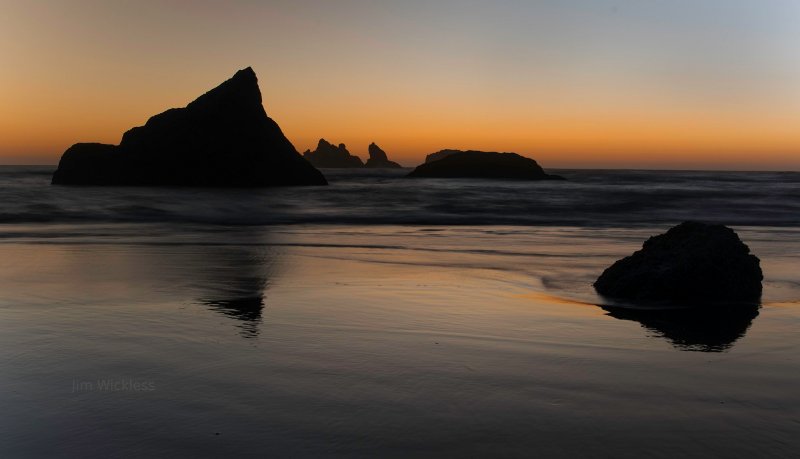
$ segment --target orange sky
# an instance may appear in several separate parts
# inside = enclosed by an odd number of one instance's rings
[[[587,1],[541,2],[512,1],[410,1],[406,2],[342,0],[334,5],[324,1],[222,2],[26,2],[10,0],[0,18],[0,54],[5,62],[0,72],[0,164],[54,164],[69,144],[86,141],[118,143],[125,130],[168,108],[182,106],[248,65],[258,73],[267,113],[278,122],[299,151],[314,147],[318,138],[348,145],[351,152],[365,158],[367,145],[374,140],[394,159],[408,166],[421,162],[425,154],[444,148],[514,151],[537,159],[545,167],[618,167],[800,170],[800,27],[800,3],[789,0],[682,2]]]

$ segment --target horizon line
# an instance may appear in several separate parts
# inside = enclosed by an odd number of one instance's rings
[[[584,171],[632,171],[655,172],[732,172],[730,173],[743,172],[776,173],[800,173],[800,169],[789,169],[785,170],[769,169],[714,169],[692,168],[657,168],[635,167],[542,167],[546,170],[561,171],[577,170]],[[0,163],[0,167],[50,167],[57,168],[59,163],[51,164],[8,164]],[[356,169],[371,170],[366,168],[350,167],[343,167],[341,168],[318,168],[316,169],[335,170],[349,170]],[[412,169],[418,166],[402,166],[403,169]]]

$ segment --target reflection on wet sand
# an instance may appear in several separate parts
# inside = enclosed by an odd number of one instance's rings
[[[630,320],[638,322],[645,328],[666,339],[677,349],[687,351],[714,352],[722,352],[731,348],[737,340],[743,337],[759,313],[760,305],[733,305],[717,308],[654,309],[617,307],[616,306],[600,305],[606,312],[608,316],[623,320]]]
[[[213,310],[227,316],[242,321],[238,326],[242,337],[247,338],[253,338],[258,336],[264,302],[263,294],[250,298],[246,298],[219,300],[201,300],[201,302]]]
[[[220,314],[241,321],[238,325],[242,338],[257,338],[262,318],[262,312],[265,305],[265,292],[268,287],[271,268],[273,259],[259,246],[223,246],[206,247],[204,268],[200,268],[199,287],[201,291],[197,302]]]

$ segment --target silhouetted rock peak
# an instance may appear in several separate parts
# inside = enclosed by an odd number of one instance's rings
[[[385,152],[377,145],[373,142],[368,146],[369,159],[379,161],[387,161],[388,158]]]
[[[656,301],[679,302],[692,306],[731,302],[757,302],[761,297],[763,275],[758,258],[750,253],[749,247],[741,241],[733,230],[722,225],[712,225],[696,222],[684,222],[663,234],[649,238],[637,252],[616,262],[604,271],[593,285],[599,294],[613,298],[636,301]]]
[[[407,177],[452,178],[481,178],[527,180],[564,180],[561,176],[547,174],[538,164],[535,160],[513,153],[508,153],[473,151],[443,150],[433,155],[439,155],[437,159],[432,160],[419,166],[410,173]]]
[[[351,155],[344,144],[340,143],[337,147],[327,141],[324,138],[319,140],[317,147],[315,151],[306,150],[303,154],[303,157],[316,167],[325,168],[357,168],[365,166],[362,161],[358,156]]]
[[[152,117],[142,126],[131,129],[123,135],[120,145],[88,144],[75,144],[65,152],[53,177],[53,184],[110,185],[137,185],[251,187],[290,185],[323,185],[327,183],[321,173],[301,157],[276,123],[264,111],[256,73],[248,67],[184,107],[171,109]]]
[[[244,104],[262,104],[262,98],[256,74],[251,67],[246,67],[248,68],[237,71],[234,76],[190,103],[187,108],[200,106],[204,104],[221,103],[225,103],[230,104],[235,101]]]
[[[378,146],[373,142],[368,146],[369,158],[365,165],[367,168],[401,168],[401,165],[388,159],[387,154]]]

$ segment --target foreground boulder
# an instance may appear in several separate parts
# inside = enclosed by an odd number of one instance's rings
[[[642,249],[618,261],[604,271],[593,285],[600,295],[618,299],[639,301],[696,302],[757,302],[761,297],[763,276],[758,258],[750,253],[748,246],[744,244],[733,230],[721,225],[711,225],[695,222],[685,222],[660,235],[649,238],[644,244]]]
[[[401,168],[402,166],[395,162],[389,160],[385,152],[379,147],[375,143],[371,143],[368,147],[369,157],[364,167],[371,168]]]
[[[487,178],[529,180],[563,180],[561,176],[547,174],[534,160],[512,153],[485,152],[479,151],[458,151],[447,155],[440,159],[424,163],[413,170],[407,177],[454,178]]]
[[[171,109],[150,118],[144,126],[134,128],[126,132],[118,146],[93,143],[75,144],[65,152],[52,179],[53,184],[104,185],[141,185],[239,187],[252,187],[294,185],[323,185],[327,183],[323,175],[302,158],[278,126],[264,111],[256,75],[250,67],[237,72],[233,77],[200,97],[183,108]]]

